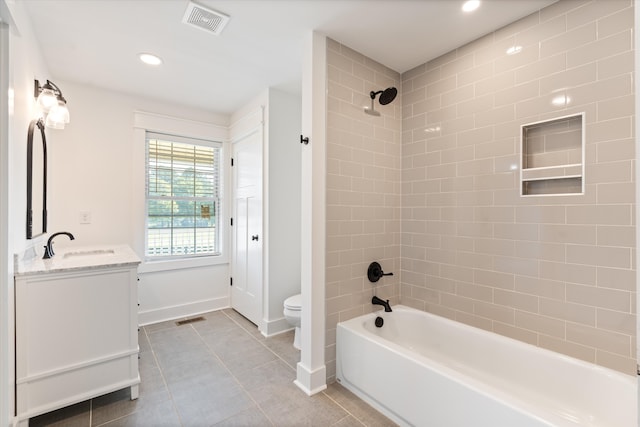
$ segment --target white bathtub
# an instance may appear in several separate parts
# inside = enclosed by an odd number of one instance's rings
[[[603,426],[618,427],[637,427],[637,389],[635,377],[604,368],[421,311],[398,305],[389,313],[377,312],[339,323],[337,329],[337,381],[400,425],[439,427],[456,427]],[[378,329],[373,322],[378,315],[384,319],[384,326]]]

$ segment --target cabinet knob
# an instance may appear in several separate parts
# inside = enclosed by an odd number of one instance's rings
[[[251,238],[252,241],[257,241],[259,240],[259,236],[257,235],[253,235]]]

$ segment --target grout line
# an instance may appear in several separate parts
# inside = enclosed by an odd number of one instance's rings
[[[366,424],[342,405],[326,393],[326,388],[325,390],[321,392],[330,400],[335,403],[338,407],[342,408],[347,414],[364,426],[366,426]],[[343,417],[340,421],[345,418],[347,417]]]
[[[253,397],[247,390],[232,371],[229,368],[215,351],[209,345],[203,338],[199,331],[192,325],[189,325],[193,328],[200,339],[204,344],[209,351],[219,362],[226,370],[231,376],[242,391],[254,404],[263,415],[269,422],[271,426],[275,426],[275,424],[271,419],[265,412],[262,407]],[[251,333],[244,328],[230,316],[222,310],[220,310],[224,315],[228,317],[231,321],[235,323],[236,327],[241,329],[245,333],[255,339],[251,334]],[[232,415],[224,420],[234,417],[240,413],[237,413]]]

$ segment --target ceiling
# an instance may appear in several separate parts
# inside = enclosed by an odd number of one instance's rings
[[[181,22],[189,0],[23,0],[40,44],[53,81],[60,80],[72,81],[225,114],[233,113],[268,86],[295,93],[300,93],[301,67],[304,37],[311,30],[318,31],[401,73],[553,3],[557,0],[484,0],[478,10],[469,14],[461,12],[462,0],[196,0],[197,4],[231,16],[221,35],[215,35]],[[136,55],[141,52],[151,52],[163,58],[164,62],[159,68],[141,64]]]

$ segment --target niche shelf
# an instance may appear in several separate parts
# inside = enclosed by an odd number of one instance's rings
[[[585,126],[584,113],[572,115],[521,125],[521,165],[520,170],[521,196],[578,195],[584,194],[584,186]]]

